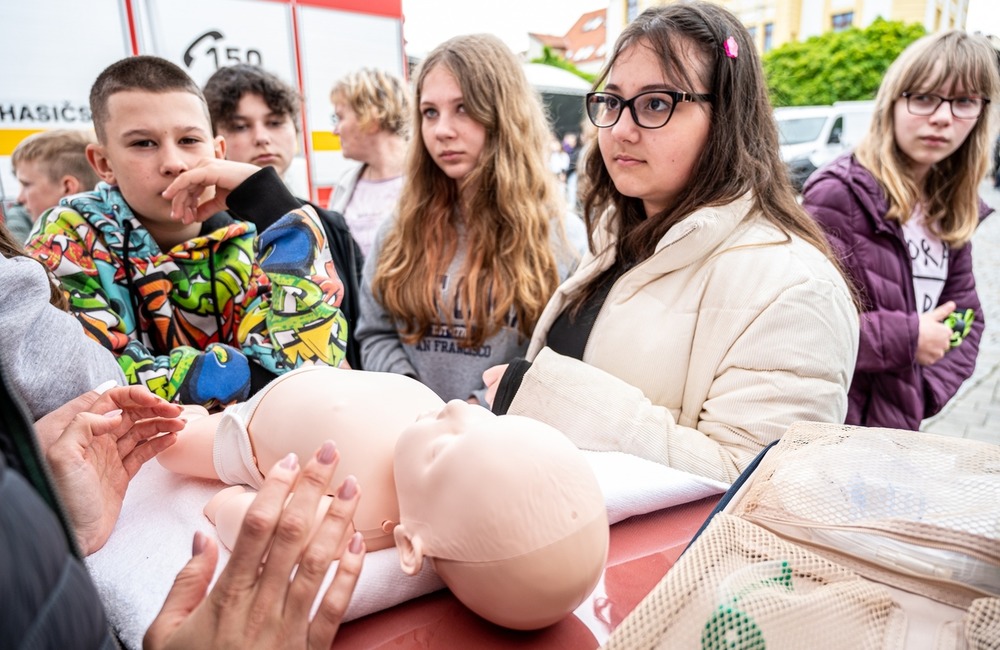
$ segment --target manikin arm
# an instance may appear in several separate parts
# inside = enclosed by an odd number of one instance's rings
[[[204,514],[215,525],[219,539],[227,549],[232,550],[238,536],[247,512],[257,495],[256,492],[249,491],[243,486],[231,486],[222,490],[213,497],[204,508]],[[312,528],[313,532],[318,530],[325,514],[329,510],[334,498],[329,496],[322,496],[318,505]],[[349,527],[348,535],[344,540],[344,547],[354,531],[353,522]],[[339,548],[335,556],[339,558],[345,548]],[[349,480],[355,482],[352,476]]]
[[[215,432],[222,413],[209,414],[206,410],[200,407],[185,406],[181,417],[187,421],[185,428],[178,433],[177,441],[174,445],[157,455],[157,459],[162,466],[173,472],[202,478],[219,479],[213,463],[213,448]]]

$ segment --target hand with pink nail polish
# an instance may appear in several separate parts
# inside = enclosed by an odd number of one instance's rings
[[[219,556],[215,541],[198,532],[193,541],[193,557],[178,575],[159,615],[147,631],[143,646],[148,649],[173,648],[329,648],[339,628],[360,573],[366,548],[360,533],[354,532],[351,525],[361,494],[356,479],[348,475],[318,519],[314,516],[329,487],[340,458],[335,444],[326,441],[301,470],[296,454],[290,453],[271,468],[258,493],[248,505],[230,559],[212,590],[206,595]],[[322,596],[315,616],[310,619],[310,611],[333,560],[340,558],[333,581]]]
[[[128,485],[143,464],[175,442],[176,434],[185,424],[178,417],[182,407],[167,402],[139,386],[112,388],[102,394],[92,391],[44,417],[36,426],[39,440],[51,468],[53,480],[59,492],[83,554],[88,555],[104,546],[118,518]],[[45,446],[44,439],[53,441]]]

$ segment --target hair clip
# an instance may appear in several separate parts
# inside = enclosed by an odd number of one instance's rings
[[[724,45],[724,50],[727,57],[734,59],[738,57],[739,48],[738,44],[736,40],[732,35],[725,40]]]

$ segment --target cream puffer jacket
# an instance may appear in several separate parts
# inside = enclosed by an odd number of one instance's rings
[[[623,451],[699,475],[732,482],[762,448],[776,439],[796,420],[843,423],[858,346],[859,320],[849,289],[837,269],[821,252],[803,240],[787,236],[753,211],[748,195],[728,205],[699,210],[667,232],[650,258],[629,270],[614,284],[595,322],[581,362],[543,347],[550,327],[576,288],[614,263],[614,236],[604,227],[596,234],[598,255],[584,257],[576,273],[558,289],[537,323],[527,355],[532,362],[507,412],[529,416],[559,428],[582,449]]]

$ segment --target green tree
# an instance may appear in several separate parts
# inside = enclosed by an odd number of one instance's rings
[[[543,46],[543,53],[541,57],[537,57],[529,62],[533,63],[537,63],[560,68],[568,71],[582,78],[592,84],[595,80],[597,75],[585,72],[576,67],[573,63],[562,57],[554,53],[549,46]]]
[[[878,18],[866,29],[853,28],[838,32],[830,32],[810,38],[803,42],[790,42],[764,55],[762,61],[771,100],[774,106],[826,105],[842,100],[864,100],[874,98],[884,73],[892,62],[907,45],[926,33],[923,26]]]

